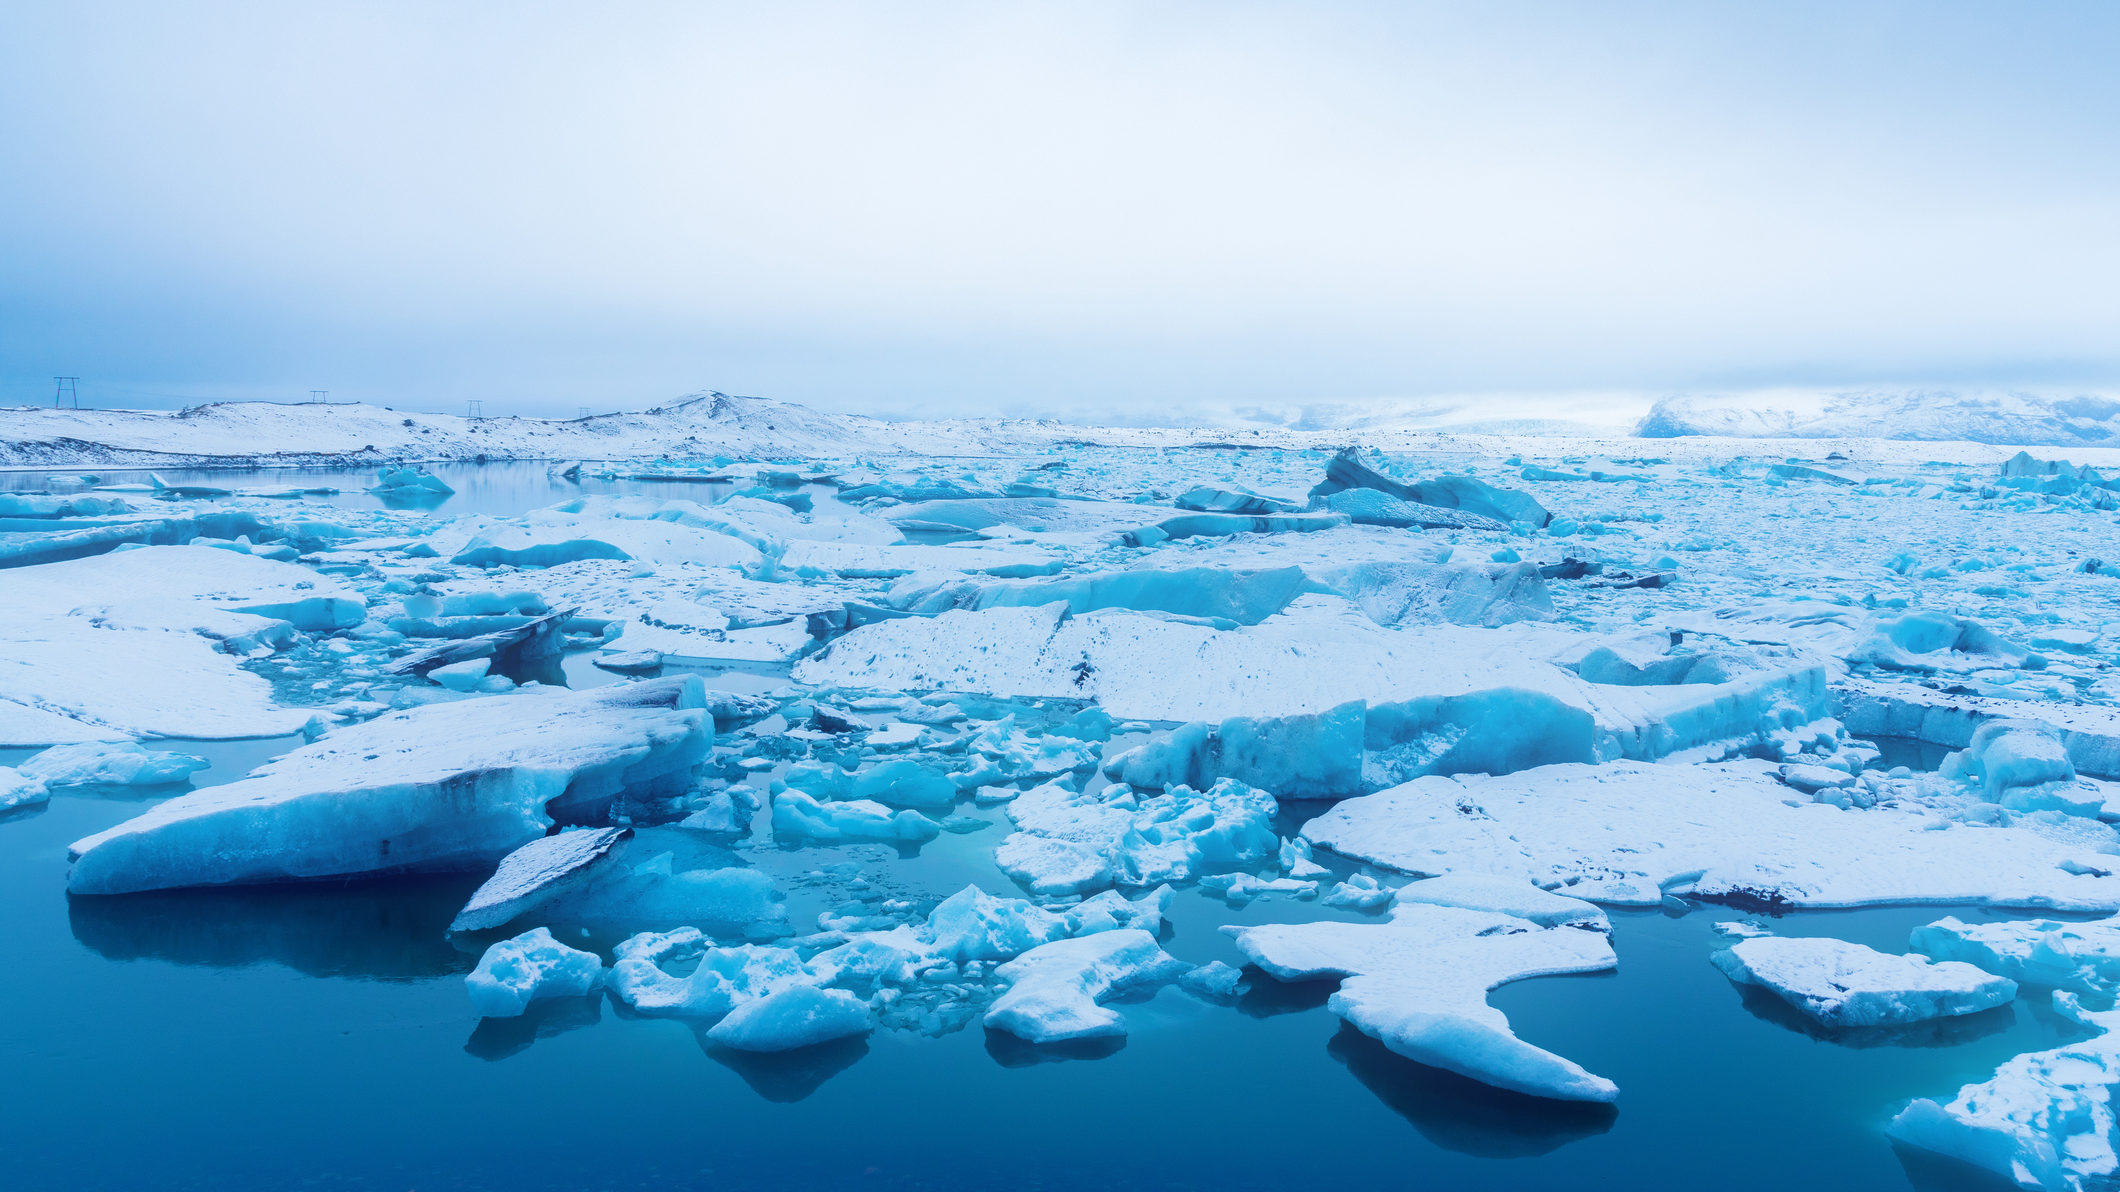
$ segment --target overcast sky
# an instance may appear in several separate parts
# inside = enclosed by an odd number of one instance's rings
[[[1432,395],[1919,382],[2115,387],[2120,357],[2120,5],[2104,3],[1154,4],[280,3],[66,2],[0,4],[0,403],[49,402],[54,374],[77,374],[86,403],[149,405],[309,391],[426,409],[532,413],[637,407],[706,388],[879,413],[1124,413]]]

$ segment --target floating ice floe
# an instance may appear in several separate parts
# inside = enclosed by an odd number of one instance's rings
[[[1225,778],[1203,792],[1182,785],[1144,799],[1122,784],[1077,792],[1063,783],[1049,783],[1013,799],[1006,812],[1018,829],[995,849],[996,864],[1036,894],[1082,893],[1113,885],[1140,887],[1190,880],[1208,873],[1253,864],[1274,855],[1280,843],[1270,824],[1278,806],[1270,794]]]
[[[1733,982],[1761,986],[1820,1023],[1833,1027],[1869,1027],[1906,1024],[1973,1013],[2010,1002],[2016,995],[2017,983],[1966,963],[1951,961],[1932,963],[1922,956],[1894,956],[1846,941],[1827,938],[1791,938],[1763,935],[1742,940],[1710,957]]]
[[[913,575],[892,588],[889,600],[900,610],[920,615],[933,615],[953,609],[975,610],[1002,607],[1042,607],[1059,602],[1075,615],[1108,608],[1167,613],[1236,625],[1254,625],[1284,608],[1304,585],[1305,576],[1301,568],[1240,569],[1202,567],[1101,572],[1046,580],[998,581]]]
[[[1303,827],[1304,838],[1344,856],[1413,874],[1487,873],[1519,879],[1591,901],[1620,905],[1656,906],[1668,892],[1734,902],[1796,907],[1832,907],[1921,902],[2111,911],[2120,908],[2120,844],[2110,829],[2089,820],[2066,820],[2041,828],[1964,823],[1915,807],[1841,808],[1800,796],[1771,774],[1765,763],[1744,761],[1704,767],[1631,763],[1551,766],[1478,781],[1431,777],[1339,804]]]
[[[452,932],[474,932],[500,927],[584,883],[597,868],[616,862],[633,831],[624,827],[566,831],[529,841],[504,857],[492,876],[476,890],[449,926]]]
[[[2110,705],[2038,703],[1943,691],[1902,683],[1885,683],[1852,678],[1834,684],[1835,712],[1855,735],[1916,740],[1957,749],[1967,748],[1980,728],[1994,720],[2035,720],[2054,729],[2077,772],[2103,779],[2120,779],[2120,709]]]
[[[597,955],[560,944],[546,928],[540,927],[513,938],[496,942],[486,949],[474,971],[465,978],[474,1010],[483,1017],[512,1017],[521,1015],[532,1001],[545,998],[585,995],[600,985],[606,972]]]
[[[24,776],[52,788],[95,785],[124,786],[157,786],[187,782],[192,774],[209,767],[206,759],[180,753],[150,750],[129,742],[97,743],[91,742],[54,746],[20,762],[16,768]]]
[[[1440,623],[1494,627],[1519,621],[1555,619],[1557,612],[1537,567],[1524,563],[1477,566],[1403,561],[1362,563],[1312,572],[1312,578],[1320,587],[1353,600],[1374,622],[1387,627]]]
[[[995,976],[1009,986],[991,1005],[984,1018],[985,1025],[1039,1044],[1125,1034],[1124,1018],[1098,1001],[1120,989],[1136,989],[1175,978],[1191,967],[1167,954],[1147,930],[1121,929],[1054,941],[1039,946],[996,968]]]
[[[2108,998],[2120,992],[2120,918],[2078,922],[2038,919],[1972,924],[1948,917],[1913,930],[1910,940],[1912,949],[1939,961],[1962,961],[2027,985],[2046,986]]]
[[[47,802],[51,794],[44,783],[28,777],[11,767],[0,767],[0,813],[11,811]]]
[[[532,687],[520,693],[429,705],[342,728],[259,767],[244,779],[172,799],[125,823],[76,842],[68,888],[77,893],[111,893],[182,886],[256,883],[398,871],[470,869],[486,866],[546,831],[556,815],[598,814],[620,792],[680,791],[692,782],[713,738],[698,679],[665,679],[581,693]]]
[[[1617,962],[1605,934],[1571,927],[1543,928],[1508,914],[1402,901],[1387,921],[1376,925],[1323,922],[1224,928],[1249,960],[1280,980],[1343,978],[1328,1005],[1333,1012],[1403,1056],[1514,1092],[1565,1100],[1608,1102],[1619,1096],[1617,1086],[1564,1058],[1525,1042],[1512,1033],[1505,1016],[1486,1002],[1487,991],[1507,982],[1537,976],[1593,972],[1613,968]]]
[[[2067,1020],[2099,1032],[2090,1039],[2011,1058],[1989,1080],[1966,1085],[1950,1102],[1916,1099],[1892,1120],[1886,1129],[1892,1138],[1999,1173],[2025,1188],[2078,1192],[2110,1187],[2120,1168],[2114,1141],[2120,1130],[2113,1097],[2120,1080],[2120,1011],[2087,1010],[2072,993],[2053,993],[2054,1009]]]
[[[150,547],[11,570],[0,584],[0,745],[38,745],[126,736],[245,737],[297,732],[315,713],[278,706],[266,681],[241,669],[240,659],[292,644],[298,631],[325,631],[358,625],[367,615],[363,595],[340,581],[300,566],[203,546]]]

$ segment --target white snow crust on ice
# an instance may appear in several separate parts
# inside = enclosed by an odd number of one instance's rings
[[[1486,1002],[1486,992],[1506,982],[1538,976],[1594,972],[1616,967],[1617,961],[1605,934],[1571,927],[1544,928],[1503,913],[1401,902],[1387,921],[1376,925],[1324,922],[1224,928],[1249,960],[1280,980],[1344,978],[1327,1005],[1340,1017],[1403,1056],[1511,1091],[1555,1099],[1606,1102],[1617,1099],[1617,1086],[1564,1058],[1525,1042],[1513,1034],[1504,1015]]]
[[[1147,930],[1121,929],[1055,941],[1038,946],[999,966],[994,974],[1009,985],[985,1013],[984,1024],[1039,1044],[1125,1034],[1124,1017],[1098,1002],[1115,991],[1174,979],[1191,967],[1165,953]]]
[[[1867,1027],[1905,1024],[1978,1012],[2006,1003],[2016,997],[2017,983],[1966,963],[1951,961],[1931,963],[1923,956],[1895,956],[1846,941],[1828,938],[1795,938],[1763,935],[1741,940],[1710,958],[1734,982],[1761,986],[1820,1023],[1835,1027]]]
[[[698,679],[670,679],[581,693],[552,689],[434,704],[347,726],[261,766],[244,779],[171,799],[124,823],[76,842],[68,889],[78,893],[111,893],[182,886],[258,883],[411,870],[473,869],[492,864],[551,826],[547,805],[563,798],[578,803],[607,799],[625,788],[690,783],[713,737]]]
[[[521,1015],[532,1001],[543,998],[584,995],[601,985],[606,970],[597,955],[560,944],[545,927],[539,927],[513,938],[496,942],[487,948],[473,972],[466,976],[466,985],[475,1011],[483,1017],[512,1017]]]
[[[1765,763],[1744,761],[1711,766],[1632,763],[1550,766],[1480,781],[1430,777],[1339,804],[1303,827],[1304,838],[1344,856],[1413,874],[1485,873],[1522,880],[1588,901],[1652,907],[1671,892],[1797,907],[1842,907],[1896,903],[1944,903],[2098,911],[2120,910],[2120,865],[2110,831],[2084,820],[2084,839],[2051,836],[2023,827],[1968,824],[1912,807],[1844,809],[1800,796],[1773,776]]]

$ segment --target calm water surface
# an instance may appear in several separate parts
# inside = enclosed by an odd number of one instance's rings
[[[795,1057],[745,1059],[708,1046],[692,1027],[582,1000],[513,1022],[479,1023],[461,983],[476,957],[449,944],[443,928],[477,879],[69,899],[64,890],[66,843],[137,813],[139,799],[61,796],[44,809],[0,820],[0,920],[10,949],[0,976],[0,1058],[14,1095],[0,1125],[12,1187],[94,1189],[1026,1188],[1232,1189],[1308,1187],[1853,1189],[2001,1187],[1954,1166],[1895,1151],[1880,1130],[1899,1104],[1986,1077],[2003,1058],[2074,1037],[2033,999],[1913,1036],[1821,1038],[1768,998],[1732,987],[1707,961],[1719,912],[1615,914],[1617,974],[1524,981],[1494,995],[1523,1035],[1618,1081],[1617,1108],[1566,1107],[1508,1095],[1408,1063],[1342,1025],[1322,1007],[1329,985],[1285,986],[1267,980],[1237,1008],[1206,1005],[1171,989],[1126,1009],[1132,1032],[1122,1045],[1085,1052],[1033,1048],[973,1027],[934,1039],[893,1032]],[[1167,947],[1186,960],[1237,959],[1218,925],[1318,915],[1311,906],[1263,901],[1241,911],[1190,892],[1179,898]],[[991,829],[880,863],[937,889],[966,879],[1007,890],[990,863]],[[1787,916],[1780,932],[1836,935],[1892,950],[1938,911],[1907,908]],[[290,741],[190,745],[217,762],[201,781],[226,781]],[[759,856],[759,864],[790,873],[834,859],[822,850]]]

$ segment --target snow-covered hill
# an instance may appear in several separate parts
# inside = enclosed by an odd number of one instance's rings
[[[1046,419],[957,419],[909,423],[823,412],[783,402],[705,392],[653,409],[564,420],[514,417],[482,419],[398,411],[376,406],[227,402],[171,411],[0,408],[0,468],[285,466],[528,459],[846,458],[867,455],[973,456],[1046,452],[1076,444],[1144,448],[1327,449],[1356,444],[1387,450],[1505,456],[1526,450],[1540,455],[1720,459],[1751,454],[1840,454],[1853,459],[1949,459],[1967,463],[1998,463],[2020,446],[2068,446],[2076,459],[2102,467],[2120,466],[2120,403],[2109,399],[1780,393],[1731,399],[1666,399],[1632,433],[1611,415],[1618,403],[1594,405],[1577,418],[1540,417],[1560,410],[1529,409],[1516,419],[1479,419],[1469,406],[1317,406],[1285,421],[1263,413],[1215,426],[1090,425]]]
[[[294,464],[356,460],[471,460],[483,458],[611,458],[618,457],[839,454],[860,450],[923,452],[937,445],[919,432],[865,417],[831,415],[785,403],[708,392],[645,411],[560,420],[513,417],[481,419],[397,411],[378,406],[226,402],[175,411],[0,409],[0,466]]]
[[[2045,446],[2120,446],[2120,399],[2097,394],[2040,394],[2017,391],[1884,390],[1776,391],[1681,396],[1661,399],[1635,430],[1646,438],[1709,436],[1807,439],[1857,437],[1934,441],[1957,440],[1993,444]]]

